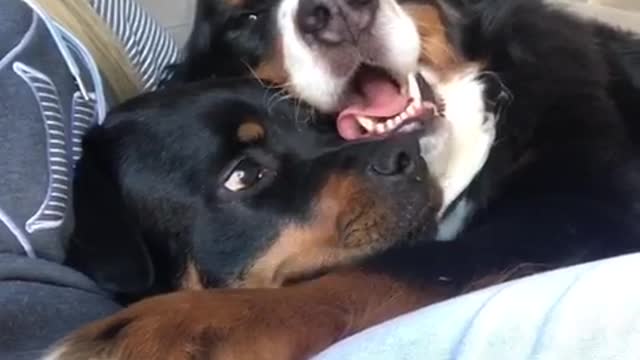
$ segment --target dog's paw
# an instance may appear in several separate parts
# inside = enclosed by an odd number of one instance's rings
[[[136,304],[112,316],[89,325],[72,334],[55,347],[45,360],[87,359],[173,359],[259,360],[263,359],[294,360],[304,359],[329,346],[344,331],[339,316],[334,316],[330,307],[309,308],[302,302],[290,298],[283,289],[270,290],[208,291],[186,291],[152,298]]]

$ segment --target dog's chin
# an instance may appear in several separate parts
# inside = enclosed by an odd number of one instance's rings
[[[430,241],[436,239],[436,211],[426,206],[417,211],[403,213],[394,219],[388,219],[383,226],[380,222],[377,228],[366,231],[359,231],[355,229],[344,229],[339,236],[341,244],[348,244],[343,252],[344,258],[336,257],[324,266],[311,267],[303,271],[293,273],[281,278],[279,283],[266,285],[269,287],[289,286],[322,276],[331,271],[346,266],[352,266],[373,256],[384,253],[393,248],[411,246],[424,241]],[[253,283],[247,287],[255,287]],[[247,286],[246,282],[243,286]]]
[[[340,243],[347,247],[364,249],[363,255],[369,255],[366,253],[378,253],[390,247],[406,244],[433,237],[436,228],[435,223],[438,210],[438,200],[430,204],[425,204],[421,201],[405,201],[394,207],[397,211],[387,213],[387,217],[376,218],[376,226],[372,227],[370,223],[361,223],[352,219],[352,226],[341,231],[341,238]],[[421,200],[438,195],[424,195]]]

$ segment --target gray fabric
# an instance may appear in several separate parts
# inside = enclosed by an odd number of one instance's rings
[[[64,244],[73,227],[71,188],[74,164],[81,154],[81,138],[90,126],[99,122],[112,104],[110,92],[91,58],[81,44],[44,14],[32,11],[30,0],[0,0],[0,360],[35,359],[56,340],[85,323],[107,315],[117,310],[118,306],[87,277],[59,264],[64,259]],[[136,68],[144,75],[145,89],[152,90],[162,79],[162,68],[179,56],[174,41],[131,0],[94,0],[93,4],[111,25],[118,24],[119,33]],[[134,26],[136,31],[122,31],[127,26]]]
[[[4,281],[34,281],[59,286],[64,286],[83,289],[97,294],[106,295],[96,286],[94,282],[82,274],[72,269],[47,260],[35,259],[13,254],[0,254],[0,291]]]
[[[29,5],[38,10],[37,5],[29,0],[0,2],[0,120],[0,233],[0,252],[21,253],[58,262],[63,259],[63,245],[73,226],[71,206],[71,186],[74,162],[79,158],[81,138],[89,127],[102,119],[111,104],[110,92],[90,56],[77,39],[56,24],[41,11],[34,12]],[[133,65],[139,71],[145,90],[154,90],[162,79],[166,65],[174,63],[180,55],[174,40],[133,0],[91,0],[92,4],[109,25],[113,27]]]
[[[108,315],[118,310],[118,306],[103,295],[99,293],[47,283],[15,280],[0,282],[0,331],[0,360],[31,360],[38,359],[41,354],[55,342],[71,331],[88,322]],[[70,271],[59,265],[54,265],[58,268],[48,268],[54,273],[62,273]]]
[[[109,314],[118,307],[85,276],[58,264],[63,258],[63,245],[73,225],[71,206],[71,184],[74,160],[79,157],[79,146],[81,137],[88,127],[97,121],[97,102],[91,99],[85,100],[45,22],[22,1],[8,0],[0,3],[0,360],[36,359],[41,352],[53,342],[84,323]],[[60,32],[61,39],[78,68],[83,83],[89,92],[94,92],[95,86],[88,64],[81,58],[82,51]],[[105,91],[103,107],[108,108],[108,89]]]
[[[0,13],[0,41],[12,44],[13,48],[5,48],[0,65],[0,175],[0,252],[25,252],[25,240],[34,248],[36,256],[58,262],[63,259],[63,243],[70,233],[72,225],[71,210],[71,188],[74,154],[87,127],[96,121],[92,103],[85,112],[89,119],[83,124],[73,121],[72,114],[82,112],[77,107],[88,106],[79,101],[82,97],[65,61],[44,22],[25,4],[19,1],[3,1]],[[87,68],[83,61],[77,60],[84,83],[90,92],[94,87]],[[77,57],[80,51],[69,46],[71,54]]]

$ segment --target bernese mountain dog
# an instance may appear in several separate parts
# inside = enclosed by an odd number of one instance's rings
[[[552,184],[557,192],[565,192],[560,187],[588,186],[598,191],[602,186],[593,174],[616,174],[617,188],[629,188],[629,166],[640,138],[640,36],[590,20],[581,19],[541,0],[259,0],[200,0],[184,63],[178,64],[174,77],[179,83],[209,77],[252,76],[314,107],[319,113],[333,114],[338,132],[347,140],[382,137],[424,126],[431,128],[430,136],[422,141],[424,152],[444,190],[444,210],[439,239],[454,240],[477,213],[490,209],[487,204],[507,195],[515,183],[531,194]],[[432,89],[425,99],[416,94],[416,83],[426,84]]]

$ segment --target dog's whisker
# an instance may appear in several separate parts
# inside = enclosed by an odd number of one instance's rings
[[[241,61],[244,66],[245,64],[245,66],[251,74],[261,85],[266,87],[267,86],[259,76],[256,72],[246,61],[242,60]]]
[[[267,112],[271,112],[272,108],[278,104],[280,102],[288,100],[292,98],[292,95],[287,92],[286,89],[282,89],[272,94],[266,102]]]

